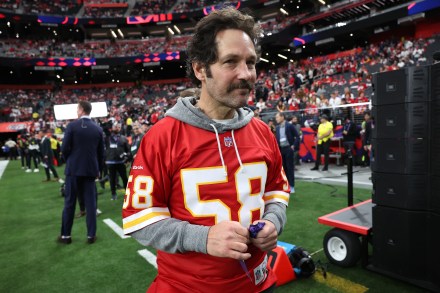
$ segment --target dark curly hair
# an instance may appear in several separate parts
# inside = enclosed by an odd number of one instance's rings
[[[260,56],[259,40],[260,38],[261,28],[259,24],[255,22],[254,18],[246,12],[241,12],[232,7],[228,7],[214,11],[199,21],[195,28],[195,32],[192,38],[189,42],[187,51],[188,57],[186,67],[187,75],[196,86],[200,86],[201,82],[196,77],[192,65],[193,61],[202,65],[209,72],[208,66],[215,63],[218,59],[216,37],[219,32],[228,29],[236,29],[241,30],[247,34],[253,42],[258,56]]]

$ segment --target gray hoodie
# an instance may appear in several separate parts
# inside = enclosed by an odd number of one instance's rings
[[[132,233],[131,236],[143,245],[152,247],[170,253],[174,253],[178,252],[182,253],[192,251],[203,253],[207,254],[207,239],[210,226],[193,225],[186,221],[182,221],[174,218],[169,218],[150,225]],[[253,116],[253,112],[248,108],[241,108],[236,111],[234,118],[224,123],[214,121],[207,116],[198,108],[194,106],[197,101],[195,97],[188,97],[184,98],[179,98],[175,106],[166,113],[166,116],[170,117],[199,128],[217,133],[223,133],[230,130],[239,129],[246,126],[251,120]],[[270,203],[265,206],[265,210],[262,218],[271,221],[275,226],[280,235],[286,222],[286,206],[281,203]]]

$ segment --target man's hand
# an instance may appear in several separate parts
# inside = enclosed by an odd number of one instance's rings
[[[265,222],[265,224],[262,230],[258,232],[257,236],[255,239],[251,238],[251,242],[262,251],[269,251],[277,247],[277,237],[278,235],[274,224],[271,222],[267,220],[258,220],[253,223],[254,224],[255,224],[259,222]]]
[[[209,228],[207,244],[207,253],[210,255],[220,257],[226,257],[239,260],[247,260],[252,256],[246,252],[248,248],[247,243],[249,243],[249,231],[238,222],[232,221],[223,221]]]

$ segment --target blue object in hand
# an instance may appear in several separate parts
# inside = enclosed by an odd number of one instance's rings
[[[259,223],[250,225],[249,230],[251,239],[252,238],[256,238],[258,233],[258,232],[262,230],[265,224],[265,222],[257,222]]]

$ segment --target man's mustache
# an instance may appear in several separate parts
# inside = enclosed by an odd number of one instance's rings
[[[236,89],[248,89],[250,91],[254,88],[254,84],[248,81],[242,80],[241,81],[236,83],[230,84],[227,90],[227,92],[230,92]]]

